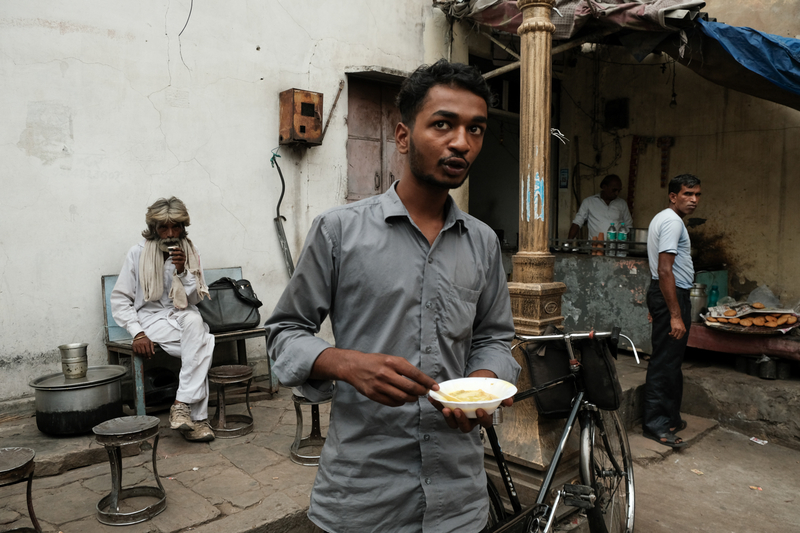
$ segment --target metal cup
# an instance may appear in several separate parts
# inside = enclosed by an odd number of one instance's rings
[[[88,343],[72,343],[59,346],[61,354],[62,370],[66,378],[71,379],[81,378],[86,376],[88,368],[87,351]]]
[[[503,421],[503,414],[502,407],[498,407],[492,414],[492,424],[495,425],[500,425]]]

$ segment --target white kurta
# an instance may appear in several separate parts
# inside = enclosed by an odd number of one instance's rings
[[[632,219],[626,202],[620,198],[616,198],[608,204],[598,194],[586,198],[581,205],[579,210],[572,223],[582,227],[584,223],[588,222],[590,239],[597,236],[601,232],[606,233],[612,221],[618,229],[620,222],[624,222],[629,229],[632,227]]]
[[[144,248],[144,240],[129,250],[110,299],[113,317],[118,325],[125,328],[133,337],[144,331],[148,338],[170,355],[181,358],[181,368],[176,400],[190,405],[192,420],[207,419],[208,393],[207,373],[211,365],[215,339],[204,322],[196,306],[200,299],[197,292],[197,279],[187,270],[178,276],[184,286],[189,304],[186,309],[177,310],[169,296],[175,267],[169,257],[165,262],[163,276],[164,290],[160,301],[145,302],[139,274],[139,260]]]

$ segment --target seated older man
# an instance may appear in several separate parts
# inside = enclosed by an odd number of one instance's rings
[[[208,387],[207,374],[211,364],[215,341],[195,305],[210,294],[204,280],[199,253],[187,236],[186,227],[190,225],[190,218],[184,202],[175,197],[159,199],[147,209],[146,218],[147,229],[142,233],[144,239],[129,250],[111,297],[112,314],[115,321],[133,336],[133,353],[149,358],[154,354],[156,343],[169,355],[182,358],[178,390],[169,418],[171,429],[180,430],[188,441],[214,441],[214,434],[208,422]]]

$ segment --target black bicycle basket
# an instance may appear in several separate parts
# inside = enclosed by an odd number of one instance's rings
[[[586,393],[586,400],[603,410],[614,411],[620,407],[622,395],[621,387],[618,379],[615,362],[607,342],[594,339],[585,339],[580,342],[579,347],[581,358],[582,372]]]
[[[557,341],[533,341],[525,342],[520,346],[527,359],[532,385],[535,389],[553,380],[570,375],[569,356],[564,340]],[[575,382],[571,378],[547,390],[534,394],[535,403],[541,416],[550,419],[560,419],[565,418],[569,415],[576,390]]]

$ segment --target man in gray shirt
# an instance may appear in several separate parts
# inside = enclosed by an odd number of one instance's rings
[[[274,369],[284,386],[299,386],[309,400],[333,394],[331,422],[311,498],[309,518],[326,532],[478,532],[485,526],[489,507],[483,463],[483,448],[476,425],[491,425],[491,417],[481,410],[477,421],[424,397],[442,381],[469,376],[497,377],[515,383],[520,369],[509,352],[514,329],[498,238],[489,227],[457,208],[448,191],[461,186],[482,146],[491,92],[477,69],[441,60],[434,65],[420,67],[404,83],[396,100],[402,116],[395,133],[398,151],[408,157],[402,176],[386,194],[329,210],[315,219],[293,276],[267,324],[268,350],[276,360]],[[336,347],[315,336],[327,315],[331,320]]]
[[[691,323],[691,307],[689,292],[694,280],[694,274],[689,235],[682,219],[695,211],[701,195],[700,180],[691,174],[675,176],[669,183],[669,207],[657,214],[651,222],[648,233],[648,257],[652,278],[647,295],[647,304],[652,320],[652,339],[653,351],[648,365],[644,397],[643,430],[644,436],[662,444],[676,448],[686,445],[676,433],[687,427],[680,414],[683,385],[681,368]]]

